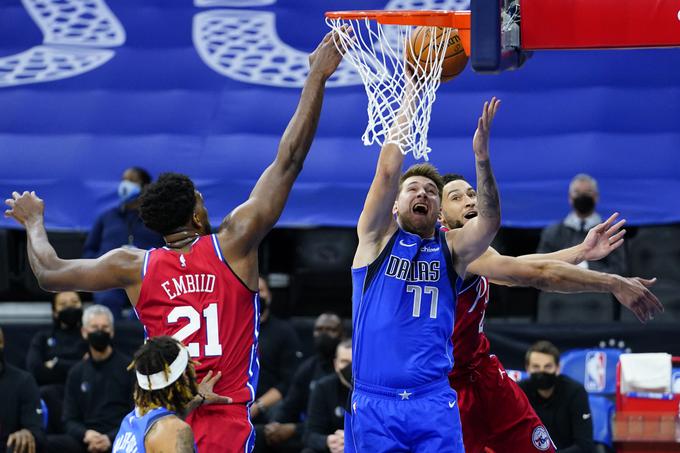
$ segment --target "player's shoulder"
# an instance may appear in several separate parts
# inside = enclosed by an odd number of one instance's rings
[[[186,422],[176,415],[171,413],[155,421],[148,431],[145,437],[145,445],[157,447],[168,444],[175,445],[178,438],[190,436],[193,444],[193,435],[190,426]]]

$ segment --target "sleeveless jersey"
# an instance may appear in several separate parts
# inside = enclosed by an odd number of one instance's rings
[[[198,238],[186,254],[165,247],[148,251],[145,257],[142,272],[142,284],[139,299],[135,309],[144,326],[147,337],[169,335],[184,343],[192,358],[201,363],[195,367],[199,383],[209,370],[222,371],[222,378],[215,384],[214,393],[233,398],[234,403],[245,403],[254,401],[259,369],[257,350],[259,323],[258,295],[253,292],[236,276],[223,258],[216,234]]]
[[[175,415],[175,413],[164,408],[157,408],[148,412],[143,416],[139,416],[136,408],[123,418],[121,425],[113,444],[112,453],[146,453],[144,442],[146,435],[155,422],[166,416]]]
[[[417,387],[446,377],[453,365],[452,344],[451,339],[454,323],[455,291],[453,285],[459,281],[455,272],[443,231],[438,233],[434,239],[424,239],[399,228],[376,260],[368,266],[352,270],[353,284],[353,374],[357,382],[392,388]]]
[[[455,366],[448,375],[452,378],[460,376],[475,367],[480,358],[488,356],[489,352],[489,342],[483,331],[485,312],[489,299],[489,283],[486,277],[472,276],[463,283],[461,290],[458,294],[455,317],[455,326],[452,338],[454,348]]]

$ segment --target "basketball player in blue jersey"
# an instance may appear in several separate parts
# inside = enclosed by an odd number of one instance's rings
[[[357,226],[359,241],[353,264],[353,316],[354,338],[353,363],[354,389],[346,422],[346,452],[464,452],[456,394],[448,384],[447,376],[453,365],[452,342],[457,283],[464,277],[467,265],[487,250],[500,225],[499,197],[489,159],[489,132],[500,102],[494,98],[484,106],[473,141],[479,192],[479,215],[460,229],[444,233],[436,228],[441,202],[442,178],[430,164],[415,165],[401,175],[404,156],[397,145],[399,124],[407,118],[408,107],[398,115],[389,140],[382,148],[375,175]]]
[[[190,427],[183,419],[186,414],[200,405],[215,404],[230,404],[232,399],[217,395],[212,391],[214,384],[221,378],[221,372],[214,375],[209,371],[198,387],[193,365],[187,350],[180,342],[169,336],[153,337],[138,350],[130,367],[135,369],[137,381],[134,392],[135,409],[124,418],[113,444],[112,453],[136,453],[155,452],[194,453],[196,449],[193,435]]]

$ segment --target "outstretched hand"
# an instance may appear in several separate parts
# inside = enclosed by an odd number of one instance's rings
[[[585,261],[597,261],[607,256],[622,245],[624,241],[625,229],[621,229],[627,220],[623,219],[614,224],[620,214],[616,212],[609,217],[606,221],[601,223],[590,229],[581,246],[583,247],[585,253],[584,258]]]
[[[212,370],[207,373],[198,386],[198,397],[204,399],[201,404],[203,405],[218,404],[230,404],[233,402],[232,398],[216,394],[213,390],[215,384],[220,380],[222,375],[220,370],[213,375]]]
[[[634,313],[638,320],[643,323],[653,319],[656,314],[664,311],[663,306],[658,299],[648,288],[652,286],[656,283],[656,278],[650,279],[643,279],[638,277],[626,278],[621,277],[620,283],[617,288],[613,293],[619,302]]]
[[[5,211],[5,217],[9,217],[14,218],[19,224],[26,225],[27,221],[42,217],[44,212],[44,202],[33,192],[24,191],[21,195],[16,191],[12,193],[12,198],[5,200],[5,204],[10,208]]]
[[[317,71],[327,80],[335,71],[342,60],[344,52],[339,51],[341,47],[339,31],[332,31],[326,34],[318,46],[309,56],[310,69],[310,73]],[[349,32],[345,26],[340,32]]]
[[[473,138],[473,149],[477,160],[485,160],[489,158],[489,143],[490,129],[494,118],[498,110],[501,101],[494,96],[491,100],[484,103],[482,114],[478,121],[478,125]]]

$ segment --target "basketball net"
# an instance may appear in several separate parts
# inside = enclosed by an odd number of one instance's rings
[[[365,18],[356,19],[326,18],[326,22],[339,36],[336,45],[354,65],[364,83],[368,101],[368,123],[361,139],[366,146],[376,143],[382,146],[392,143],[404,154],[412,153],[415,158],[428,160],[428,154],[431,150],[427,141],[432,106],[435,101],[448,41],[453,29],[446,27],[430,27],[429,34],[420,41],[421,45],[416,50],[410,40],[415,27],[408,25],[387,25]],[[407,72],[406,50],[412,57],[415,66]],[[407,87],[411,90],[413,96],[405,96]]]

